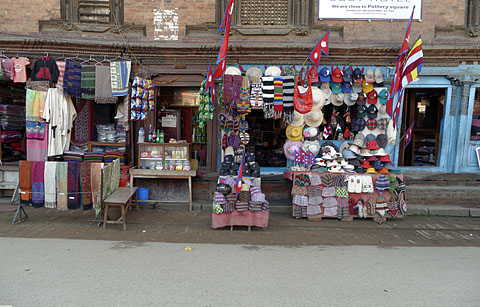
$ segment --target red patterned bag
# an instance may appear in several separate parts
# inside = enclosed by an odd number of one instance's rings
[[[296,77],[295,87],[294,92],[294,107],[296,111],[302,114],[305,114],[311,111],[313,106],[312,92],[311,85],[311,79],[309,76],[308,81],[308,87],[306,91],[302,93],[300,91],[298,87],[298,77]],[[303,86],[303,81],[302,84]]]

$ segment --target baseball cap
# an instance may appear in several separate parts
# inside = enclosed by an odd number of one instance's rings
[[[331,74],[329,69],[327,67],[323,67],[320,71],[319,73],[319,77],[321,82],[330,82],[331,78]]]

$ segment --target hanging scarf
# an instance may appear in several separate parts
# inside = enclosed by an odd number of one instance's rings
[[[56,170],[57,192],[57,209],[60,210],[67,210],[68,208],[68,195],[67,197],[68,191],[68,162],[58,162],[57,165]]]
[[[283,76],[275,76],[274,79],[274,114],[273,118],[275,119],[279,119],[282,117],[283,105]]]
[[[258,77],[254,77],[254,79],[252,82],[251,87],[250,100],[250,104],[252,109],[263,109],[263,100],[262,85]]]
[[[95,76],[96,66],[94,65],[82,65],[81,72],[81,95],[82,99],[94,99],[95,97]]]
[[[128,94],[128,84],[130,76],[131,66],[131,61],[118,61],[116,62],[111,62],[110,66],[111,74],[111,78],[112,96],[124,96]]]
[[[90,163],[81,163],[81,169],[80,173],[81,177],[82,202],[83,210],[88,210],[92,209],[92,199],[91,172],[91,167]]]
[[[91,178],[92,196],[92,201],[95,206],[96,211],[97,215],[101,210],[101,201],[98,200],[100,186],[101,172],[104,164],[102,163],[90,163],[91,168],[90,172],[91,176]]]
[[[31,191],[32,193],[32,173],[33,161],[20,161],[19,174],[19,186],[21,194],[20,195],[20,201],[22,205],[31,205],[32,196]]]
[[[263,100],[263,104],[264,118],[268,119],[269,118],[273,118],[274,114],[274,81],[273,77],[262,77],[262,82]]]
[[[39,208],[44,206],[44,175],[45,161],[34,161],[32,168],[32,204],[34,208]]]
[[[71,209],[76,209],[80,208],[81,203],[81,199],[80,172],[80,162],[68,162],[68,176],[67,174],[68,181],[67,185],[68,189],[68,209],[73,210]]]
[[[45,207],[48,208],[54,209],[56,206],[56,188],[57,184],[56,179],[56,174],[57,162],[52,162],[49,161],[45,162],[44,176],[45,188]]]
[[[284,76],[283,79],[283,119],[286,125],[290,124],[294,119],[294,89],[295,77],[293,76]]]
[[[101,104],[116,104],[117,100],[117,97],[113,97],[112,93],[111,80],[111,76],[110,67],[106,66],[96,65],[95,68],[95,102]]]
[[[237,112],[241,114],[249,113],[251,112],[250,99],[250,88],[249,81],[248,77],[244,77],[242,81],[242,83],[241,92],[238,100],[237,101]]]
[[[81,91],[81,73],[82,67],[80,62],[70,61],[72,60],[66,60],[64,78],[63,83],[64,93],[69,96],[76,97],[81,97],[82,92]]]

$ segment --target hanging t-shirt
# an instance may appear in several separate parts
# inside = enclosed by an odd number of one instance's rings
[[[14,57],[10,59],[13,61],[14,71],[14,83],[24,83],[27,81],[26,66],[30,64],[30,60],[28,58],[22,57]]]

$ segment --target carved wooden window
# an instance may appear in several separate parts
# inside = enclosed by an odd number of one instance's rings
[[[243,28],[254,29],[259,29],[262,34],[268,34],[265,28],[273,30],[272,34],[275,33],[280,34],[277,29],[300,28],[308,28],[313,25],[314,19],[315,4],[314,0],[235,0],[232,27],[238,30]],[[228,0],[216,0],[217,23],[221,23]],[[257,32],[248,32],[254,34]]]
[[[119,25],[123,24],[123,0],[62,0],[62,20],[75,23],[94,24],[103,24],[108,25],[118,23]]]
[[[289,19],[289,3],[292,0],[241,0],[240,17],[240,24],[247,26],[259,25],[274,26],[283,26],[288,25]]]

